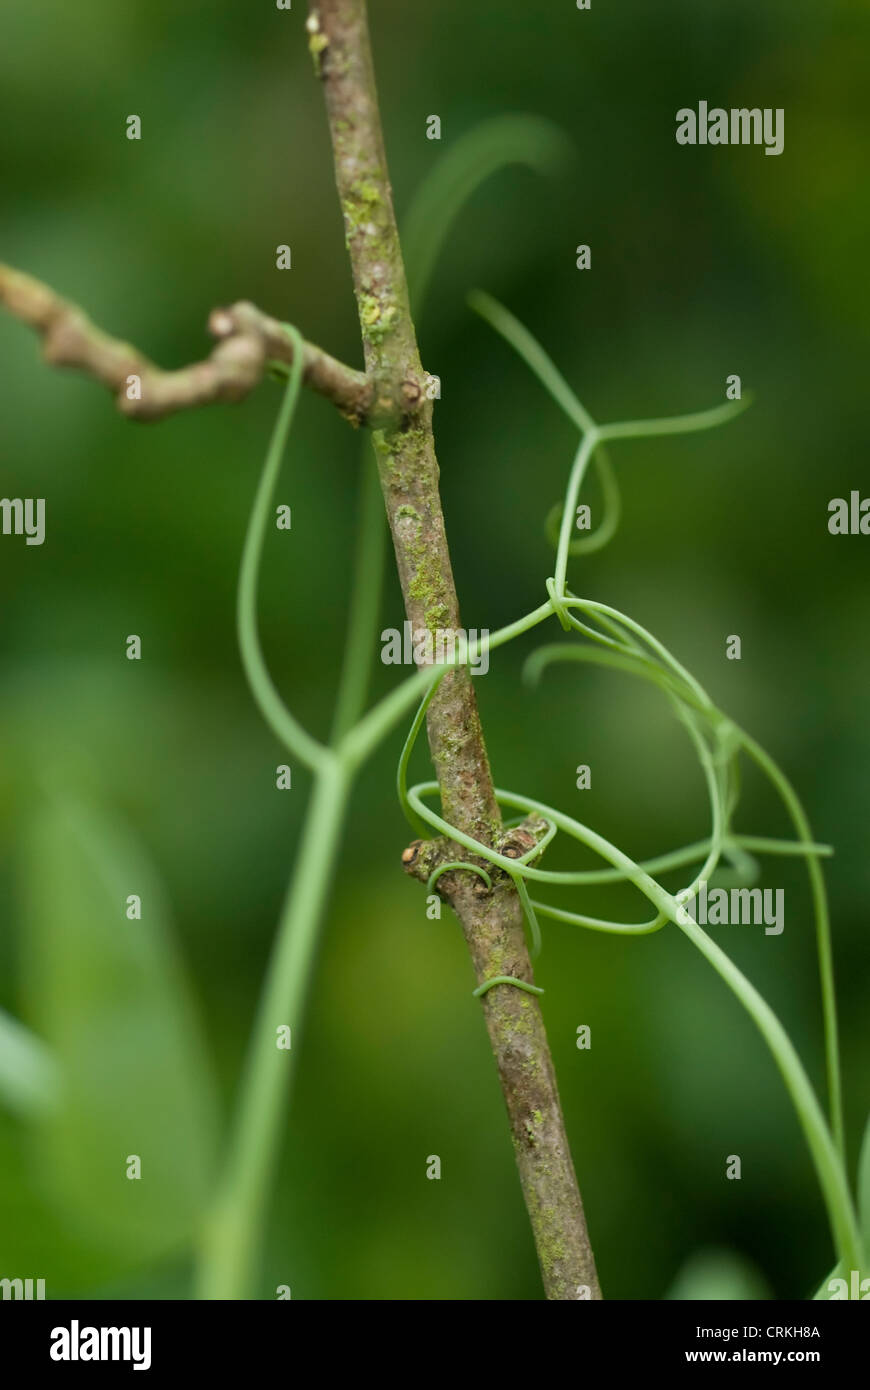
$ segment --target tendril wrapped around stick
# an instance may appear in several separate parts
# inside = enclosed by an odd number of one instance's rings
[[[523,905],[534,956],[541,950],[540,917],[622,935],[648,934],[674,923],[714,967],[755,1021],[779,1068],[801,1124],[820,1183],[840,1267],[863,1269],[864,1250],[844,1165],[842,1114],[829,918],[820,861],[832,851],[813,840],[807,818],[790,783],[766,751],[713,704],[708,694],[663,644],[631,617],[601,602],[576,595],[567,585],[568,558],[614,534],[619,504],[615,476],[602,448],[609,441],[705,430],[736,416],[745,403],[667,419],[596,425],[541,349],[515,319],[486,295],[475,294],[472,303],[518,351],[583,434],[568,480],[561,516],[554,575],[546,581],[547,601],[486,639],[491,651],[552,617],[583,642],[545,645],[526,661],[525,678],[532,683],[558,661],[592,662],[641,679],[661,691],[682,723],[699,760],[709,797],[711,824],[707,838],[640,863],[580,821],[534,799],[497,789],[498,806],[523,813],[523,826],[533,818],[540,831],[522,851],[494,848],[464,833],[426,804],[439,788],[433,781],[408,786],[408,766],[429,704],[447,671],[478,660],[478,642],[466,642],[444,663],[422,667],[355,721],[341,721],[330,744],[317,742],[288,712],[268,675],[256,634],[256,587],[267,518],[298,395],[301,372],[298,351],[268,453],[247,536],[239,587],[239,638],[246,673],[266,719],[281,742],[315,774],[314,849],[324,864],[314,866],[321,878],[337,834],[342,805],[355,772],[412,707],[419,702],[399,760],[397,783],[400,804],[417,833],[458,846],[474,859],[457,860],[455,850],[430,863],[423,878],[431,891],[446,873],[473,872],[482,893],[494,891],[496,873],[509,876]],[[753,854],[798,855],[806,860],[814,905],[824,1024],[830,1127],[791,1040],[770,1007],[723,950],[696,924],[686,907],[723,858],[742,882],[754,870]],[[252,1048],[252,1072],[238,1129],[240,1148],[231,1157],[224,1204],[218,1204],[215,1227],[225,1266],[236,1257],[242,1238],[230,1213],[240,1187],[251,1187],[244,1204],[251,1210],[262,1198],[266,1176],[245,1136],[261,1132],[259,1109],[274,1124],[276,1085],[266,1073],[271,1064],[266,1039]],[[305,882],[288,898],[279,931],[273,997],[263,1006],[262,1023],[299,1006],[316,936],[316,903]],[[632,923],[596,918],[530,897],[529,884],[573,887],[630,881],[651,904],[654,915]],[[794,826],[797,838],[786,840],[737,833],[732,824],[738,801],[740,754],[755,762],[777,791]],[[571,519],[590,462],[598,468],[604,488],[605,516],[597,532],[577,542],[571,535]],[[604,859],[606,867],[579,871],[547,871],[536,862],[559,833],[575,840]],[[482,982],[474,992],[478,998],[503,985],[537,994],[541,989],[531,981],[499,974]],[[665,889],[656,875],[701,863],[685,887],[675,895]],[[297,331],[286,328],[298,348]]]
[[[486,765],[487,813],[497,823],[496,807],[521,813],[491,845],[473,837],[428,803],[440,788],[434,780],[409,785],[409,764],[429,705],[447,672],[477,662],[480,644],[465,642],[449,660],[423,667],[366,711],[383,570],[384,516],[375,473],[367,470],[347,641],[330,740],[315,739],[288,709],[269,673],[256,629],[258,578],[275,487],[304,379],[356,424],[388,424],[421,399],[421,366],[408,304],[397,320],[410,347],[411,376],[403,376],[380,350],[379,303],[370,294],[369,226],[359,204],[378,209],[377,255],[392,254],[399,302],[408,297],[386,174],[371,64],[350,62],[369,49],[363,4],[330,6],[314,23],[329,57],[324,78],[336,150],[354,147],[358,159],[336,159],[336,182],[344,206],[367,371],[348,368],[303,340],[299,332],[242,303],[212,315],[209,327],[220,342],[206,362],[162,373],[134,349],[100,332],[79,311],[30,277],[0,266],[0,301],[41,334],[49,362],[83,368],[115,391],[124,413],[148,419],[210,400],[240,399],[268,372],[289,377],[251,511],[239,577],[237,619],[242,665],[260,710],[280,743],[313,774],[314,787],[261,998],[223,1172],[200,1238],[197,1284],[201,1296],[226,1299],[250,1295],[296,1051],[281,1057],[274,1045],[275,1020],[302,1019],[326,896],[334,874],[344,815],[356,773],[383,741],[418,704],[398,765],[398,795],[407,819],[424,838],[402,856],[407,869],[450,900],[449,875],[471,875],[473,896],[495,894],[512,884],[522,905],[533,957],[540,955],[542,918],[624,936],[652,934],[674,924],[708,960],[756,1022],[784,1078],[815,1165],[836,1248],[837,1272],[868,1268],[846,1173],[830,927],[821,865],[831,849],[814,841],[805,813],[788,779],[764,750],[716,706],[703,688],[665,647],[633,618],[568,587],[568,562],[605,547],[617,531],[622,503],[608,447],[622,441],[703,431],[732,420],[747,401],[671,418],[597,424],[532,335],[501,304],[477,291],[469,303],[513,347],[580,433],[563,498],[544,520],[557,553],[543,603],[487,639],[487,654],[553,617],[573,640],[541,647],[526,662],[524,678],[533,685],[557,662],[589,662],[641,679],[661,692],[685,730],[699,762],[710,806],[710,833],[696,842],[640,862],[580,821],[530,797],[497,788],[493,802]],[[813,904],[823,1012],[829,1119],[825,1116],[790,1038],[765,1000],[687,910],[703,882],[725,862],[737,883],[751,882],[757,854],[801,856],[806,862]],[[406,251],[415,309],[424,296],[439,247],[464,201],[484,178],[511,163],[545,172],[566,160],[564,137],[536,117],[498,119],[456,142],[418,197],[408,221]],[[755,764],[777,791],[795,829],[793,841],[748,835],[736,830],[741,755]],[[630,882],[650,906],[640,921],[607,920],[551,904],[545,890]],[[581,1263],[597,1279],[569,1155],[556,1201],[566,1197],[577,1219],[566,1225]],[[543,853],[561,834],[604,861],[593,869],[551,871],[540,867]],[[604,509],[596,531],[575,536],[574,517],[587,473],[596,469]],[[536,995],[544,992],[532,980],[497,972],[502,959],[478,969],[478,999],[503,986]],[[557,1208],[539,1200],[539,1186],[523,1180],[538,1249],[553,1250],[552,1234],[536,1216]],[[568,1152],[554,1082],[551,1152]],[[663,887],[660,876],[684,869],[688,880],[676,894]],[[554,1297],[575,1297],[561,1271],[549,1278]],[[346,175],[373,151],[370,181]],[[138,404],[127,399],[128,373],[139,378]],[[434,449],[429,468],[438,497]],[[342,102],[359,118],[348,123]]]
[[[528,658],[524,677],[533,684],[556,661],[591,662],[642,679],[662,692],[685,729],[697,756],[708,792],[711,824],[707,838],[640,863],[585,824],[551,806],[507,790],[495,790],[499,806],[522,812],[524,826],[533,818],[541,831],[521,853],[494,848],[466,834],[426,804],[440,790],[434,781],[408,785],[408,767],[429,704],[448,670],[478,661],[480,642],[466,642],[445,662],[421,668],[325,746],[308,734],[288,712],[268,675],[256,635],[256,585],[267,515],[295,408],[301,374],[298,331],[287,326],[297,354],[268,453],[249,528],[239,586],[239,634],[244,666],[262,711],[280,741],[316,774],[325,822],[329,795],[343,796],[354,773],[415,703],[420,701],[399,760],[397,786],[401,806],[416,832],[462,848],[474,859],[458,860],[453,851],[428,867],[423,878],[431,892],[446,873],[473,872],[483,894],[494,890],[494,873],[506,874],[516,887],[528,926],[533,957],[541,951],[540,917],[621,935],[649,934],[674,923],[714,967],[755,1021],[777,1064],[796,1109],[820,1183],[840,1267],[863,1269],[864,1250],[844,1165],[842,1110],[829,918],[820,861],[832,851],[813,840],[806,815],[788,779],[757,742],[718,709],[704,689],[659,640],[628,615],[598,601],[578,596],[567,585],[568,558],[603,544],[617,529],[619,498],[615,475],[602,446],[611,441],[703,431],[735,417],[746,402],[672,418],[597,426],[528,331],[494,300],[477,292],[470,302],[517,350],[582,433],[562,504],[554,575],[546,580],[547,601],[486,639],[491,651],[552,617],[584,642],[547,645]],[[796,855],[806,859],[814,908],[823,1011],[830,1127],[791,1040],[770,1007],[723,950],[695,922],[686,907],[723,858],[741,883],[754,871],[753,854]],[[529,884],[569,887],[630,881],[654,908],[652,917],[630,922],[596,918],[530,897]],[[739,797],[739,760],[742,753],[755,763],[776,789],[794,826],[797,838],[787,840],[737,833],[732,824]],[[606,504],[599,530],[578,541],[571,536],[571,524],[581,487],[591,462],[598,468]],[[537,866],[544,849],[561,833],[596,853],[607,867],[579,871],[549,871]],[[502,984],[538,995],[542,990],[531,981],[499,974],[482,982],[473,993],[479,998]],[[656,875],[701,863],[685,887],[675,895],[665,889]],[[286,930],[295,909],[289,898],[278,947],[310,953],[310,942]],[[293,968],[275,976],[297,982],[305,972]],[[238,1161],[243,1176],[254,1164],[243,1154]],[[259,1082],[247,1092],[257,1100]]]
[[[618,515],[617,480],[602,448],[606,442],[706,430],[737,416],[745,401],[686,416],[606,425],[596,425],[538,344],[492,297],[474,293],[472,304],[517,350],[582,433],[561,511],[555,573],[546,582],[546,602],[488,638],[489,652],[554,616],[565,631],[580,635],[584,643],[543,646],[525,663],[525,678],[534,683],[555,662],[590,662],[637,677],[663,692],[698,756],[710,803],[710,834],[703,840],[640,863],[597,832],[551,806],[515,792],[496,790],[499,805],[535,817],[543,831],[524,852],[509,854],[470,837],[426,804],[439,788],[433,780],[409,786],[409,764],[429,703],[449,669],[478,659],[478,642],[463,644],[450,660],[417,671],[328,746],[314,740],[289,714],[270,681],[256,637],[256,584],[267,515],[299,392],[300,367],[293,367],[254,505],[239,583],[239,640],[248,677],[268,723],[287,748],[317,773],[322,785],[348,779],[416,701],[420,701],[399,759],[396,788],[406,817],[421,835],[435,833],[480,861],[444,858],[424,875],[430,892],[444,873],[471,872],[481,880],[481,892],[493,891],[491,869],[511,877],[523,905],[534,957],[541,951],[540,917],[622,935],[648,935],[674,922],[714,967],[752,1017],[773,1054],[795,1106],[820,1183],[838,1256],[847,1268],[863,1269],[864,1251],[845,1171],[830,925],[820,861],[832,850],[813,841],[806,815],[788,779],[755,740],[720,711],[702,686],[649,630],[612,606],[576,595],[567,585],[567,558],[612,536]],[[744,882],[753,865],[753,852],[805,857],[813,899],[824,1018],[830,1128],[790,1039],[770,1007],[723,950],[693,920],[686,907],[723,858]],[[655,910],[641,923],[601,919],[531,898],[528,884],[572,887],[625,881],[634,884]],[[778,792],[797,832],[795,841],[740,834],[731,827],[739,795],[739,755],[752,759]],[[578,542],[571,535],[571,520],[586,471],[593,460],[602,480],[606,511],[598,531]],[[589,870],[545,870],[535,862],[559,833],[598,853],[608,867]],[[501,974],[478,985],[477,998],[502,985],[541,993],[532,981]],[[657,875],[701,863],[678,894],[666,891]],[[296,347],[297,329],[287,327]]]
[[[534,958],[541,952],[540,916],[621,936],[649,934],[674,922],[707,958],[750,1013],[768,1043],[792,1097],[819,1177],[840,1258],[864,1261],[861,1240],[843,1165],[843,1122],[829,918],[820,861],[833,851],[813,841],[806,816],[789,781],[761,747],[712,703],[708,694],[661,642],[629,616],[605,604],[578,596],[567,585],[568,557],[600,548],[616,532],[620,507],[616,477],[603,446],[610,441],[703,431],[732,419],[748,405],[744,400],[686,416],[602,425],[593,420],[541,348],[512,315],[489,296],[476,291],[469,303],[507,339],[582,433],[563,501],[546,519],[549,532],[559,522],[555,574],[545,581],[549,601],[487,639],[491,650],[555,615],[564,630],[588,639],[583,645],[555,644],[539,649],[525,662],[525,679],[534,684],[549,666],[560,661],[592,662],[639,678],[660,689],[685,728],[699,761],[709,796],[711,827],[708,838],[640,863],[586,825],[548,805],[503,789],[495,791],[499,805],[543,818],[546,835],[524,855],[513,858],[463,833],[425,803],[439,791],[435,781],[408,786],[408,765],[429,703],[449,664],[436,671],[418,709],[400,757],[397,780],[399,800],[410,823],[423,834],[434,832],[512,878],[523,905]],[[730,863],[737,882],[749,882],[756,869],[752,854],[798,855],[806,858],[814,906],[820,971],[831,1128],[827,1123],[791,1041],[770,1008],[721,948],[697,925],[687,908],[723,858]],[[654,915],[638,923],[602,919],[557,907],[529,896],[529,883],[566,887],[626,881],[633,883],[654,907]],[[794,825],[796,840],[738,834],[731,824],[739,800],[741,752],[749,756],[774,785]],[[597,853],[609,867],[582,871],[547,871],[535,863],[548,843],[560,832]],[[598,469],[604,503],[603,521],[589,537],[574,539],[570,533],[580,490],[592,461]],[[669,893],[655,876],[701,862],[681,892]],[[531,982],[503,975],[487,980],[473,992],[479,997],[498,984],[539,991]],[[430,892],[442,872],[463,868],[482,875],[479,864],[449,860],[428,876]],[[472,665],[478,655],[473,642],[464,658]]]

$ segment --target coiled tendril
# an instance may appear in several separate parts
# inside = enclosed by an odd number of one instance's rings
[[[466,643],[451,660],[418,670],[349,727],[341,720],[328,746],[311,737],[286,708],[269,676],[256,635],[256,585],[268,510],[298,395],[301,357],[295,328],[287,327],[298,348],[280,415],[271,441],[248,532],[239,585],[239,636],[245,670],[263,713],[279,740],[313,771],[324,798],[345,795],[350,779],[415,701],[420,701],[398,764],[398,796],[408,820],[423,834],[435,831],[511,877],[521,900],[535,956],[542,945],[538,916],[605,932],[641,936],[675,923],[727,983],[758,1026],[784,1078],[812,1157],[828,1213],[840,1268],[864,1269],[864,1250],[845,1170],[841,1095],[829,916],[820,860],[832,850],[813,841],[807,817],[788,779],[764,750],[716,706],[699,683],[650,632],[621,611],[574,593],[566,582],[569,556],[603,545],[616,532],[620,495],[603,446],[611,441],[702,431],[734,418],[747,402],[728,404],[684,417],[596,425],[541,348],[507,311],[487,296],[476,292],[471,304],[513,345],[581,432],[561,511],[554,575],[546,580],[547,602],[487,638],[490,652],[555,615],[565,631],[586,640],[545,646],[526,662],[524,678],[533,683],[556,661],[587,661],[638,677],[661,691],[684,728],[697,755],[709,796],[711,824],[707,838],[645,861],[637,861],[588,826],[550,806],[506,790],[495,790],[499,806],[544,818],[548,826],[542,840],[519,859],[510,858],[463,833],[426,804],[439,788],[433,781],[408,786],[408,766],[428,706],[439,683],[453,666],[476,663],[480,643]],[[791,1040],[771,1008],[723,950],[699,927],[685,908],[723,858],[738,883],[750,882],[756,870],[753,854],[799,855],[806,859],[814,908],[823,1011],[830,1128]],[[627,922],[596,918],[531,898],[527,884],[576,887],[630,881],[655,910],[647,920]],[[746,754],[773,784],[794,826],[797,839],[786,840],[736,833],[732,824],[739,796],[739,755]],[[607,867],[582,871],[547,871],[535,865],[544,847],[560,833],[595,851]],[[599,470],[605,514],[597,530],[579,542],[570,535],[578,496],[590,463]],[[655,876],[700,863],[684,889],[671,895]],[[537,994],[539,987],[507,975],[485,980],[473,993],[479,998],[503,983]],[[440,869],[468,869],[487,882],[488,872],[469,862],[453,861]],[[289,915],[281,936],[292,944]]]
[[[562,503],[551,511],[545,525],[557,543],[554,575],[546,580],[547,602],[487,639],[490,651],[555,615],[564,630],[585,640],[581,643],[557,643],[539,649],[525,662],[524,679],[532,685],[556,662],[590,662],[639,678],[661,691],[684,728],[699,761],[710,801],[710,832],[705,839],[639,862],[588,826],[548,804],[496,788],[498,806],[543,817],[549,826],[542,842],[516,860],[463,833],[426,803],[439,792],[433,780],[408,786],[408,766],[428,706],[442,678],[453,665],[476,662],[479,644],[471,643],[462,657],[434,668],[399,758],[397,785],[400,803],[410,823],[427,834],[435,831],[511,877],[522,903],[535,956],[541,948],[539,916],[621,936],[649,934],[674,922],[712,964],[752,1016],[773,1053],[795,1105],[819,1177],[838,1251],[843,1259],[863,1260],[861,1239],[844,1169],[842,1108],[829,917],[820,860],[833,851],[813,841],[807,818],[789,781],[765,751],[715,705],[705,690],[661,642],[631,617],[603,603],[576,595],[566,582],[569,557],[600,548],[616,533],[620,514],[619,490],[605,445],[614,441],[705,431],[734,418],[746,408],[748,399],[685,416],[597,425],[541,347],[503,306],[479,291],[468,301],[516,350],[581,433]],[[725,953],[696,923],[686,908],[723,859],[730,865],[729,878],[737,884],[751,883],[758,873],[753,854],[804,856],[807,864],[814,907],[824,1023],[830,1129],[792,1043],[771,1009]],[[641,921],[602,920],[530,897],[528,884],[569,887],[630,881],[653,907],[653,915]],[[747,755],[774,785],[794,826],[796,840],[740,834],[732,826],[739,798],[741,753]],[[582,871],[548,871],[535,865],[546,843],[561,833],[594,851],[607,867]],[[603,497],[603,518],[596,531],[579,540],[571,536],[577,501],[591,463],[597,468]],[[699,864],[683,890],[673,895],[660,884],[658,874]],[[478,998],[500,983],[539,993],[528,981],[506,975],[485,980],[474,992]],[[482,872],[469,861],[448,866]]]

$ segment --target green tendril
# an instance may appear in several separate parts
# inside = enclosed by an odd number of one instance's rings
[[[500,975],[486,981],[472,991],[473,997],[481,997],[495,986],[503,984],[510,984],[528,993],[535,995],[542,995],[544,990],[527,982],[512,976]]]
[[[532,902],[529,896],[527,888],[520,873],[511,874],[524,910],[526,920],[528,924],[532,941],[530,955],[534,959],[539,956],[542,946],[542,941],[540,929]]]
[[[470,862],[458,861],[452,861],[439,866],[430,874],[426,887],[427,894],[431,894],[438,879],[445,873],[449,871],[464,870],[478,875],[485,883],[488,889],[492,889],[492,881],[490,875],[482,868]]]
[[[541,117],[523,114],[498,116],[482,123],[456,140],[437,163],[418,192],[409,213],[401,220],[401,241],[407,270],[411,300],[416,314],[426,294],[440,247],[445,243],[455,219],[480,184],[509,165],[523,165],[542,175],[564,173],[576,158],[576,150],[560,127]]]
[[[832,849],[813,841],[807,817],[789,781],[765,751],[717,707],[700,684],[660,641],[627,614],[572,592],[567,583],[568,559],[602,547],[616,531],[620,514],[619,492],[603,442],[677,435],[711,429],[737,417],[747,406],[749,398],[686,415],[598,425],[532,335],[492,297],[475,291],[468,303],[510,343],[582,434],[568,477],[564,500],[550,514],[546,527],[556,546],[555,574],[546,581],[548,602],[490,637],[490,651],[551,617],[585,641],[544,646],[527,659],[523,675],[528,684],[536,684],[551,664],[562,661],[590,662],[639,678],[661,691],[687,733],[701,769],[710,809],[710,834],[705,839],[639,863],[579,821],[535,800],[496,788],[498,806],[524,813],[503,824],[518,824],[532,813],[547,820],[544,838],[519,859],[511,859],[459,830],[425,803],[439,791],[436,781],[408,785],[408,767],[427,709],[444,670],[428,677],[428,686],[406,684],[401,702],[422,696],[399,761],[397,784],[400,803],[407,818],[422,834],[437,833],[508,874],[515,885],[530,932],[532,956],[542,946],[538,916],[596,931],[627,935],[651,934],[675,923],[707,959],[754,1020],[777,1063],[801,1124],[821,1187],[837,1252],[846,1267],[863,1268],[864,1251],[844,1168],[842,1109],[830,928],[821,861]],[[772,1010],[721,948],[694,921],[686,909],[710,876],[743,884],[754,882],[759,870],[753,854],[801,856],[806,859],[814,908],[824,1023],[830,1130],[794,1047]],[[528,889],[530,881],[562,887],[629,882],[654,906],[654,916],[641,922],[610,921],[531,899]],[[737,834],[731,826],[740,795],[740,756],[752,759],[778,792],[797,833],[795,841]],[[560,832],[603,858],[606,868],[581,871],[545,871],[532,862]],[[597,530],[579,540],[572,535],[578,496],[594,460],[602,490],[603,516]],[[653,875],[700,863],[686,887],[672,896]],[[477,988],[475,996],[502,982],[540,995],[541,990],[511,976],[497,976]],[[474,660],[473,646],[462,659]],[[469,863],[441,866],[475,868]]]
[[[242,663],[252,693],[267,723],[281,743],[312,770],[322,766],[328,758],[328,750],[309,735],[284,704],[265,663],[259,639],[256,612],[258,581],[266,530],[277,480],[298,400],[304,356],[302,337],[292,325],[283,325],[295,348],[287,385],[269,446],[251,514],[243,551],[237,597],[237,631]]]

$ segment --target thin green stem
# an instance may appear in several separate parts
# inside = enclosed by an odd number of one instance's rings
[[[845,1140],[835,984],[829,911],[822,867],[816,854],[811,852],[807,856],[807,867],[815,916],[817,947],[821,987],[828,1096],[832,1130],[837,1148],[845,1164]],[[765,773],[778,792],[800,838],[808,842],[812,839],[811,827],[802,805],[791,784],[775,762],[755,741],[741,730],[739,734],[746,751]]]
[[[748,394],[739,401],[725,403],[707,410],[676,416],[610,423],[599,427],[600,438],[604,440],[665,436],[704,431],[725,423],[742,413],[751,404],[751,398]]]
[[[575,151],[562,130],[547,120],[529,115],[504,115],[488,120],[465,134],[449,146],[420,187],[407,214],[401,221],[401,238],[413,309],[418,320],[440,249],[445,243],[455,220],[478,186],[507,165],[523,164],[541,174],[556,173],[567,167]]]
[[[560,600],[564,598],[569,554],[578,495],[592,454],[601,437],[596,428],[591,428],[585,436],[575,456],[570,475],[560,527],[555,573],[555,582]]]
[[[492,888],[492,880],[488,873],[479,866],[463,861],[450,861],[441,864],[431,873],[426,885],[426,894],[432,894],[436,883],[441,876],[447,872],[460,871],[470,872],[481,878],[488,888]]]
[[[295,328],[285,325],[294,343],[294,359],[270,443],[248,526],[240,571],[237,606],[237,631],[242,662],[253,695],[267,723],[285,747],[312,770],[323,764],[327,750],[309,735],[287,709],[273,682],[265,663],[259,639],[256,610],[259,572],[270,509],[288,435],[293,421],[302,377],[303,351],[301,336]]]
[[[339,682],[333,723],[332,742],[337,743],[357,722],[364,712],[376,647],[376,636],[382,591],[387,532],[382,495],[370,438],[366,438],[363,450],[358,527],[343,666]]]
[[[279,740],[314,771],[314,789],[305,822],[296,873],[285,901],[253,1031],[236,1120],[231,1133],[229,1152],[214,1204],[204,1223],[197,1277],[199,1297],[213,1299],[249,1297],[272,1175],[277,1161],[282,1103],[293,1069],[292,1030],[299,1031],[322,913],[350,786],[350,772],[333,753],[311,738],[286,708],[266,668],[257,631],[256,606],[259,571],[273,495],[299,393],[303,358],[300,334],[288,327],[295,349],[293,365],[267,453],[248,526],[240,572],[237,611],[239,644],[244,670],[259,707]],[[290,1048],[278,1047],[278,1030],[289,1027]]]
[[[337,760],[330,758],[318,768],[302,835],[294,877],[284,903],[251,1041],[228,1158],[214,1207],[208,1215],[202,1237],[197,1296],[202,1299],[231,1300],[251,1298],[269,1194],[277,1164],[279,1143],[299,1047],[306,999],[326,897],[333,878],[333,868],[350,787],[350,779]],[[279,1047],[279,1031],[290,1028],[290,1048]]]
[[[505,306],[483,291],[473,290],[466,296],[470,307],[488,322],[514,349],[543,385],[551,397],[582,432],[592,432],[596,427],[595,422],[541,345],[525,327]]]
[[[500,975],[487,980],[471,992],[474,997],[481,997],[496,985],[509,984],[516,987],[525,992],[535,995],[542,995],[544,990],[527,982],[511,976]]]
[[[864,1252],[857,1219],[847,1181],[844,1166],[820,1106],[794,1046],[773,1010],[732,961],[688,915],[677,922],[683,932],[702,953],[744,1006],[761,1032],[777,1064],[791,1098],[810,1151],[827,1210],[836,1252],[850,1269],[863,1270]]]
[[[481,642],[471,641],[462,655],[458,654],[442,663],[420,668],[374,706],[344,737],[335,750],[348,765],[356,767],[363,763],[398,723],[411,706],[428,690],[428,699],[434,694],[434,687],[447,671],[460,664],[474,664],[481,653]],[[547,602],[515,622],[499,630],[487,639],[487,648],[491,651],[507,643],[515,637],[539,624],[552,615],[553,609],[551,603]],[[418,712],[417,732],[422,722],[425,708]]]
[[[594,459],[599,478],[602,500],[602,519],[594,531],[571,540],[567,551],[571,557],[586,555],[602,549],[613,537],[619,528],[622,508],[620,490],[615,471],[606,450],[600,446],[595,450]],[[558,545],[561,523],[565,504],[561,502],[555,505],[545,521],[545,530],[554,547]]]

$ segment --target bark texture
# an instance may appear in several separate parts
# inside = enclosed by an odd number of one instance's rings
[[[386,422],[374,434],[382,487],[407,614],[414,629],[459,628],[460,617],[440,500],[432,418],[410,307],[384,148],[364,0],[320,0],[309,5],[309,43],[324,89],[333,147],[336,182],[344,220],[367,368]],[[554,1072],[538,1000],[509,984],[488,990],[481,1002],[507,1109],[519,1172],[548,1299],[601,1298],[580,1195],[567,1141]],[[471,679],[465,668],[445,677],[428,711],[428,737],[447,821],[488,846],[505,846],[517,832],[503,832]],[[478,983],[501,974],[533,981],[519,898],[508,876],[494,874],[492,891],[473,874],[446,872],[437,885],[461,920]],[[469,856],[442,841],[423,841],[403,856],[404,867],[424,881],[437,863]]]
[[[261,380],[271,362],[293,363],[293,343],[280,323],[246,302],[212,311],[208,329],[219,342],[207,359],[169,372],[158,367],[135,347],[100,330],[79,308],[30,275],[0,263],[0,304],[41,336],[45,362],[53,366],[74,368],[87,373],[115,394],[117,407],[128,417],[143,420],[159,419],[176,411],[220,401],[238,401],[248,394]],[[304,383],[333,402],[353,424],[378,422],[371,416],[372,386],[366,375],[342,364],[310,343],[304,343]],[[129,386],[129,378],[138,377],[138,386]]]
[[[365,357],[365,373],[349,368],[310,343],[304,343],[304,382],[329,400],[354,424],[371,426],[407,615],[414,629],[457,629],[461,625],[441,506],[430,402],[413,324],[384,151],[364,0],[322,0],[309,6],[308,41],[324,89]],[[0,304],[40,335],[47,362],[85,371],[111,390],[122,413],[144,421],[211,402],[240,400],[254,388],[273,362],[292,363],[294,345],[279,323],[246,302],[213,311],[208,326],[218,344],[204,361],[164,372],[130,344],[105,334],[76,306],[30,275],[0,264]],[[538,1000],[511,985],[497,985],[482,996],[481,1003],[505,1101],[521,1181],[548,1298],[560,1300],[602,1297],[565,1130],[554,1072]],[[503,831],[470,675],[464,668],[445,676],[428,710],[428,735],[446,819],[466,834],[514,858],[534,844],[534,827]],[[459,917],[479,984],[502,974],[533,982],[520,902],[509,876],[489,866],[493,888],[468,872],[445,872],[437,888]],[[414,843],[402,857],[404,869],[424,882],[439,864],[469,856],[455,845],[436,839]],[[129,377],[138,377],[142,394],[129,396]]]

